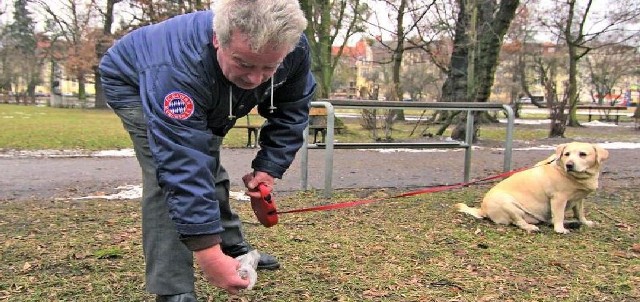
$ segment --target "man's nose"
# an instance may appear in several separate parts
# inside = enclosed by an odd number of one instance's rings
[[[258,85],[262,83],[264,81],[265,77],[263,73],[261,72],[252,72],[247,75],[247,79],[250,83],[254,85]]]

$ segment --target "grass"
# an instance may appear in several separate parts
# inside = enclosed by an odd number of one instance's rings
[[[207,285],[202,276],[198,275],[197,288],[202,301],[536,301],[638,301],[640,296],[640,249],[637,232],[640,221],[637,214],[640,210],[639,189],[600,191],[587,198],[588,217],[600,223],[596,228],[583,228],[568,235],[558,235],[549,227],[543,227],[540,234],[527,234],[514,227],[497,226],[488,221],[479,221],[452,211],[451,205],[462,200],[470,204],[478,200],[487,187],[473,187],[454,191],[381,201],[364,206],[334,211],[282,215],[277,226],[267,229],[256,223],[247,202],[233,205],[245,220],[245,231],[249,240],[262,250],[271,252],[280,258],[283,266],[280,270],[261,272],[256,289],[238,296],[227,295]],[[12,202],[0,203],[0,235],[4,239],[0,264],[0,301],[153,301],[153,297],[144,292],[139,206],[138,201],[91,201]],[[302,192],[279,200],[280,209],[310,206],[310,200],[320,200],[319,192]],[[341,191],[333,202],[383,196],[393,192]]]
[[[72,149],[97,150],[131,148],[131,143],[118,118],[111,110],[79,109],[70,109],[0,104],[0,124],[2,128],[0,135],[0,149],[38,150],[43,149]],[[422,125],[414,130],[415,122],[396,122],[393,127],[392,136],[397,141],[420,139],[420,133],[427,128],[425,132],[435,132],[438,125]],[[372,137],[369,131],[364,130],[357,119],[342,119],[347,129],[336,135],[337,140],[343,142],[360,142],[371,141]],[[540,139],[549,135],[546,127],[532,127],[516,126],[514,136],[514,140],[525,140]],[[245,129],[232,129],[229,134],[225,137],[224,146],[230,148],[246,147],[247,133]],[[503,123],[499,125],[485,125],[481,127],[480,135],[481,139],[504,140],[505,134],[505,127]],[[568,137],[579,135],[584,130],[572,128],[568,128],[566,133]],[[611,138],[612,133],[595,134],[594,138]],[[253,125],[260,122],[261,118],[257,116],[251,116]],[[413,114],[420,115],[420,112],[407,111],[407,114]],[[622,122],[627,122],[631,119],[623,117]],[[382,130],[378,130],[378,136],[382,136]],[[237,123],[246,123],[243,118]],[[450,129],[444,133],[449,136]]]
[[[202,301],[474,301],[622,301],[640,301],[640,240],[638,235],[640,204],[640,189],[636,187],[607,187],[587,197],[587,217],[598,222],[597,228],[583,228],[566,235],[556,235],[550,227],[543,227],[539,234],[526,234],[515,227],[495,225],[488,221],[479,221],[455,212],[450,207],[457,202],[476,203],[490,184],[405,198],[393,198],[362,206],[333,211],[281,215],[278,226],[267,229],[257,223],[248,203],[235,203],[234,207],[245,220],[244,226],[247,237],[257,248],[275,254],[284,266],[278,271],[260,272],[256,289],[238,296],[227,295],[208,285],[200,274],[197,278],[197,290]],[[144,292],[144,268],[141,243],[139,201],[115,201],[93,200],[80,201],[47,200],[0,203],[0,301],[153,301],[154,297]],[[0,134],[0,148],[33,149],[85,149],[92,150],[130,147],[129,140],[116,116],[111,111],[64,109],[0,105],[0,119],[4,130]],[[324,204],[320,191],[307,191],[277,199],[281,210]],[[394,196],[392,190],[339,190],[331,202]],[[356,121],[346,120],[348,130],[336,137],[343,141],[370,140],[369,133],[360,129]],[[548,130],[531,127],[516,127],[515,139],[544,139]],[[504,139],[504,125],[482,126],[481,138],[496,140]],[[587,129],[569,129],[571,135],[597,139],[616,138],[610,131],[591,132]],[[224,142],[227,147],[244,146],[247,137],[244,129],[234,129]],[[394,138],[408,139],[413,125],[406,123],[395,123]],[[637,132],[629,131],[631,139],[637,141]]]
[[[116,115],[110,110],[67,109],[29,106],[10,105],[2,104],[0,108],[0,120],[2,124],[2,130],[0,134],[0,148],[9,149],[34,150],[41,149],[79,149],[94,150],[128,148],[132,146],[129,138]]]

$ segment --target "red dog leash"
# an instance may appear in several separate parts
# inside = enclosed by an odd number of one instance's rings
[[[400,194],[394,196],[374,199],[345,202],[325,205],[305,208],[282,211],[277,211],[274,215],[280,214],[297,213],[304,212],[319,211],[332,210],[357,206],[388,199],[392,199],[406,197],[449,190],[457,188],[463,187],[482,182],[507,177],[518,172],[529,169],[529,167],[522,168],[505,172],[497,175],[487,177],[473,181],[433,187],[407,192]]]
[[[354,201],[331,204],[297,209],[282,211],[277,211],[275,201],[271,193],[271,189],[262,183],[257,187],[261,194],[261,198],[252,198],[251,203],[253,211],[260,223],[267,227],[272,227],[278,223],[278,214],[284,214],[317,211],[325,211],[352,207],[388,199],[407,197],[429,193],[439,192],[468,186],[482,182],[503,178],[507,177],[518,172],[532,168],[533,167],[524,167],[499,174],[468,182],[463,182],[450,185],[446,185],[433,187],[407,192],[390,197]]]

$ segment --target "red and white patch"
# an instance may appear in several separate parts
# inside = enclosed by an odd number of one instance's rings
[[[165,96],[164,101],[164,112],[168,117],[176,119],[183,120],[187,119],[193,114],[194,110],[194,104],[193,100],[189,96],[182,92],[172,92]]]

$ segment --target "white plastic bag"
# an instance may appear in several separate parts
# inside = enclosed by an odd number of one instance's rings
[[[256,270],[260,257],[260,253],[254,249],[247,253],[237,257],[235,259],[239,261],[242,264],[238,270],[238,274],[244,279],[248,278],[250,282],[248,287],[245,289],[251,290],[257,281],[257,274]]]

